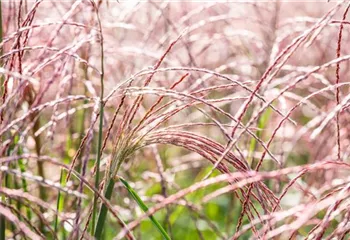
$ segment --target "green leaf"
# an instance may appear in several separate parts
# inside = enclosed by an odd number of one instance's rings
[[[126,180],[120,177],[119,178],[121,182],[122,182],[124,186],[128,191],[129,193],[133,198],[139,206],[144,212],[146,212],[148,211],[148,207],[146,205],[141,199],[139,196],[134,190],[128,183]],[[154,217],[153,215],[150,215],[149,218],[152,222],[154,225],[166,240],[170,240],[171,239],[167,233],[161,225]]]

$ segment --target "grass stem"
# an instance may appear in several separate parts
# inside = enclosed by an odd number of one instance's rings
[[[100,31],[100,52],[101,56],[100,61],[101,66],[100,79],[100,109],[99,122],[98,141],[97,150],[96,165],[95,186],[96,189],[99,189],[100,173],[100,167],[102,142],[103,128],[104,103],[103,101],[104,93],[104,54],[103,39],[102,26],[98,12],[98,10],[97,6],[95,6],[96,10],[96,13],[99,25]],[[91,235],[94,235],[94,230],[96,218],[97,208],[97,195],[96,193],[94,197],[92,219]]]
[[[106,206],[103,203],[102,205],[99,214],[95,230],[94,236],[97,240],[101,239],[102,234],[104,225],[105,225],[105,221],[108,210]],[[115,182],[113,179],[111,179],[108,184],[104,197],[109,200],[111,199],[112,193],[114,188]]]

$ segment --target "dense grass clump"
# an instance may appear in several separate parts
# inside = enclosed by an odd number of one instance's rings
[[[350,56],[348,11],[350,7],[349,1],[329,2],[291,3],[279,1],[237,3],[215,3],[135,1],[47,1],[9,0],[0,4],[0,65],[1,90],[0,123],[0,239],[215,239],[350,239],[350,233],[350,102],[349,83]]]

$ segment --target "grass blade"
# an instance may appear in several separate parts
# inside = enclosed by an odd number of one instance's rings
[[[259,119],[258,122],[258,128],[256,132],[256,136],[259,138],[261,138],[263,133],[263,131],[266,127],[270,118],[271,113],[271,109],[268,108],[262,115]],[[255,168],[256,163],[255,161],[254,154],[257,149],[257,140],[254,138],[252,138],[250,143],[249,150],[249,156],[250,156],[249,160],[248,160],[251,167],[251,168]]]
[[[139,206],[144,212],[146,212],[148,211],[148,207],[146,205],[141,199],[139,196],[134,190],[128,183],[126,180],[120,177],[119,178],[121,182],[122,182],[124,186],[128,191],[129,193],[133,198]],[[153,215],[150,215],[149,218],[154,225],[166,240],[170,240],[171,239],[167,233],[161,225],[154,217]]]

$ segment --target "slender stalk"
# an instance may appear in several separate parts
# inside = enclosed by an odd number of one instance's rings
[[[100,107],[99,124],[98,141],[97,152],[96,165],[95,186],[96,189],[99,189],[99,182],[100,178],[99,174],[100,170],[101,150],[102,144],[103,124],[104,106],[103,98],[104,96],[104,55],[103,38],[102,27],[100,19],[98,12],[98,9],[95,5],[100,31],[100,39],[101,43],[100,44],[101,64],[100,83],[101,87],[100,94]],[[93,209],[91,226],[91,235],[94,235],[94,230],[96,218],[97,208],[97,194],[95,194],[94,199],[93,205]]]
[[[17,146],[20,137],[17,135],[16,135],[13,142],[9,156],[13,154],[16,147],[18,148],[17,153],[19,156],[23,154],[23,153],[22,149],[20,145]],[[22,185],[20,187],[20,185],[17,181],[16,177],[13,178],[14,183],[14,187],[15,189],[19,189],[22,187],[24,192],[28,192],[27,182],[25,178],[22,178],[21,181]],[[26,167],[23,161],[23,159],[19,159],[18,162],[16,165],[16,163],[13,163],[12,166],[15,170],[17,168],[17,164],[18,164],[18,166],[21,172],[22,173],[26,172]],[[26,208],[26,212],[28,220],[31,220],[32,214],[31,215],[31,210],[28,208]],[[22,207],[21,201],[16,201],[17,210],[19,210],[20,211]],[[18,214],[18,218],[20,219],[22,218],[20,214]]]
[[[94,236],[97,240],[101,239],[101,237],[105,223],[106,216],[108,211],[107,207],[103,204],[102,205],[99,214],[94,235]],[[115,183],[116,182],[112,179],[111,178],[106,189],[104,197],[109,200],[111,198]]]
[[[77,146],[78,148],[81,141],[82,141],[84,137],[85,129],[84,125],[86,117],[86,110],[87,109],[83,108],[77,120],[78,120],[78,125],[80,128],[79,130],[78,128],[79,136],[77,143],[76,141]],[[88,69],[86,65],[82,64],[81,63],[83,81],[87,81],[88,77]],[[81,154],[80,156],[79,154],[78,161],[79,159],[76,169],[77,167],[77,171],[80,171],[82,166]],[[86,86],[83,82],[84,93],[85,97],[86,95],[87,97],[88,91]],[[87,62],[89,57],[85,56],[87,53],[86,54],[82,53],[84,54],[83,60],[84,58]],[[83,104],[87,104],[88,102],[85,98],[83,101]]]
[[[5,237],[6,225],[8,228],[9,224],[10,226],[13,230],[13,224],[11,222],[7,222],[6,224],[6,218],[3,216],[2,215],[3,219],[1,231],[2,232],[1,235],[3,235],[1,239],[5,240],[6,239]],[[5,174],[4,177],[4,184],[6,188],[10,188],[10,176],[9,174]],[[6,198],[5,197],[4,202],[7,204],[11,204],[7,201],[10,201]]]
[[[57,213],[55,219],[54,228],[54,232],[57,233],[58,219],[58,213],[62,210],[63,206],[63,198],[61,198],[61,193],[62,192],[58,191],[57,201],[56,208]],[[59,179],[60,185],[63,185],[64,180],[63,175],[63,170],[61,167],[60,176],[60,181]]]
[[[38,157],[40,157],[42,144],[40,136],[34,136],[35,146],[36,153]],[[37,162],[38,174],[41,178],[42,176],[42,179],[46,179],[45,174],[44,165],[43,161],[39,161]],[[40,117],[38,116],[33,115],[32,117],[32,121],[35,121],[33,128],[33,134],[40,129]],[[47,201],[47,197],[46,190],[44,186],[39,184],[39,196],[43,201]],[[45,233],[45,225],[43,221],[40,221],[40,231],[43,233]],[[41,207],[41,211],[44,211],[43,207],[42,209]],[[34,118],[38,117],[37,118],[37,119]]]
[[[41,155],[41,145],[42,147],[40,136],[34,136],[35,146],[36,153],[38,157]],[[45,175],[44,166],[42,161],[38,161],[37,165],[38,167],[38,175],[45,179]],[[47,197],[45,189],[43,186],[39,185],[39,194],[41,199],[45,201],[46,201]],[[35,119],[35,115],[33,118],[34,122],[35,121],[33,128],[33,133],[40,129],[40,119],[38,116],[38,119],[34,120]]]
[[[24,162],[23,163],[23,159],[19,159],[18,163],[21,173],[27,172],[26,171],[26,166]],[[22,187],[24,192],[28,192],[28,188],[27,181],[25,178],[22,178],[21,183],[22,181]],[[32,218],[32,213],[30,209],[28,208],[26,208],[26,213],[28,220],[31,220]],[[21,147],[19,147],[18,153],[20,156],[23,152]]]

